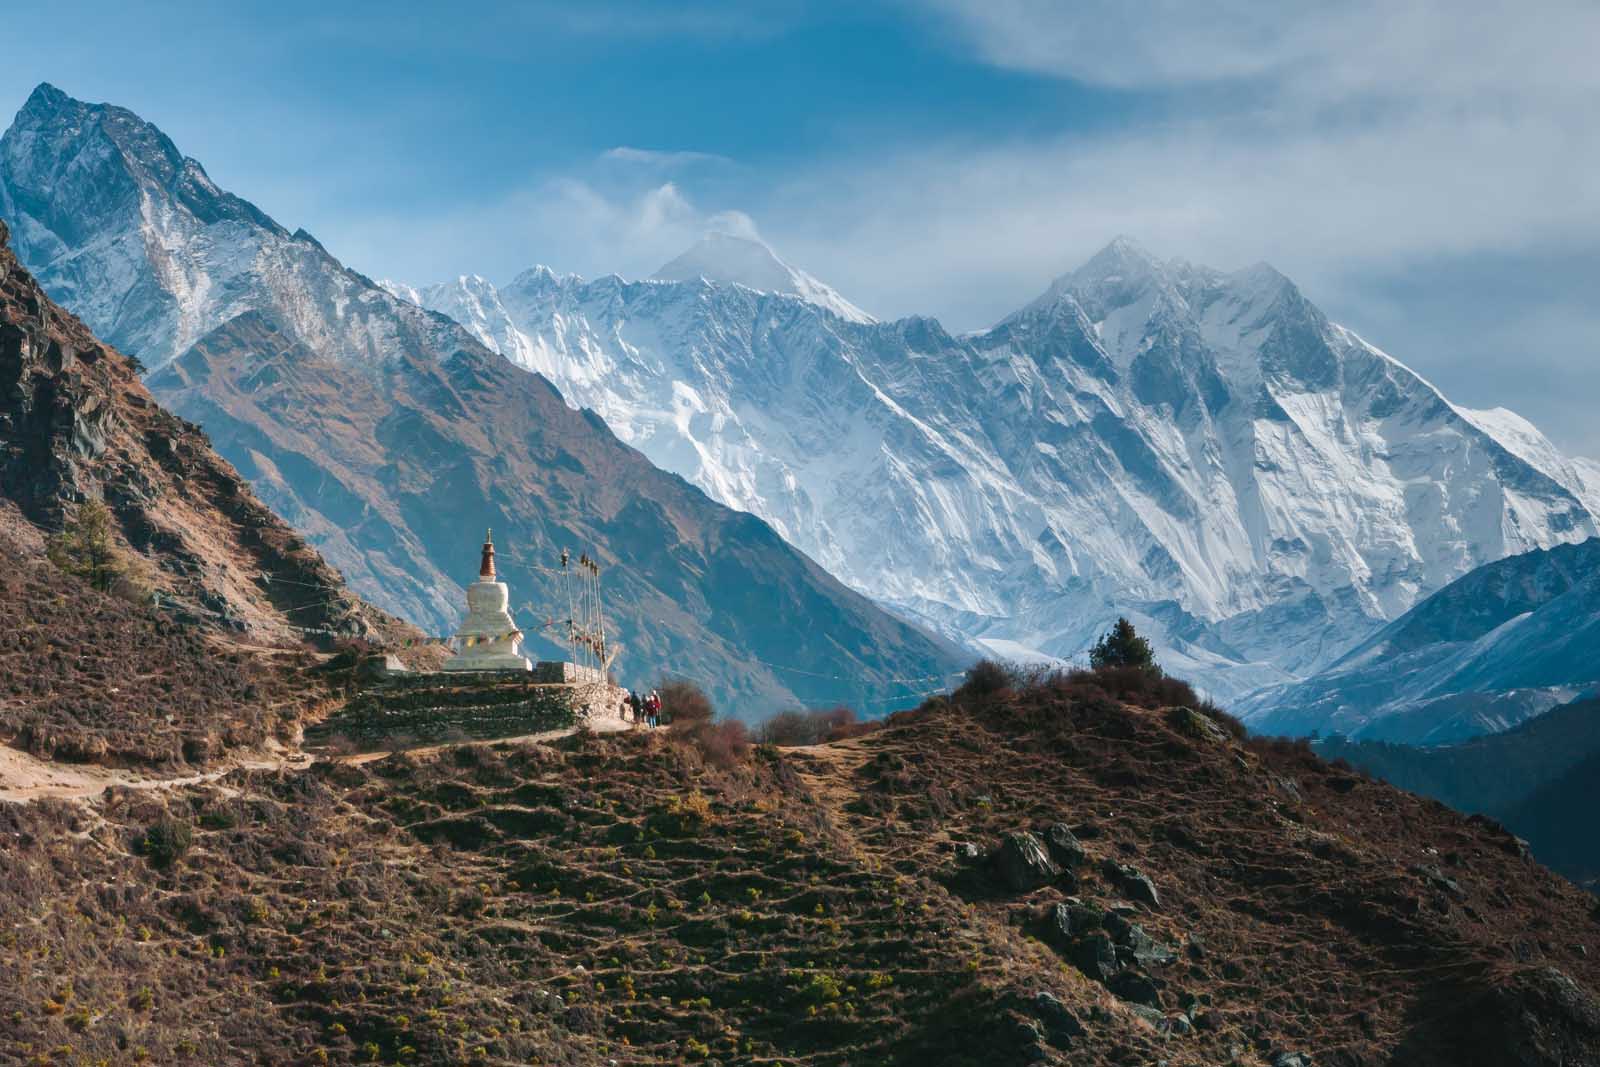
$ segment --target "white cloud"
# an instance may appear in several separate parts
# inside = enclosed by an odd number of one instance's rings
[[[705,164],[720,165],[730,165],[734,162],[728,157],[713,153],[688,150],[655,150],[623,145],[611,148],[602,153],[600,159],[604,162],[636,166],[651,169],[669,170]]]
[[[557,247],[608,250],[614,259],[607,269],[632,277],[647,276],[664,263],[677,256],[708,232],[725,232],[759,239],[755,222],[745,213],[733,210],[707,212],[694,205],[674,182],[620,195],[607,194],[588,182],[563,178],[547,185],[544,196],[535,196],[535,228]]]
[[[1265,259],[1309,283],[1337,274],[1437,256],[1600,241],[1600,186],[1590,179],[1600,165],[1600,138],[1586,136],[1572,115],[1468,117],[1446,124],[1409,115],[1327,129],[1265,130],[1246,117],[1194,118],[1099,135],[1019,142],[930,146],[838,167],[824,179],[809,175],[764,215],[774,238],[794,259],[843,288],[897,312],[938,311],[963,328],[985,325],[1076,264],[1116,233],[1130,233],[1153,248],[1226,268]],[[829,187],[827,198],[815,199],[818,184]]]
[[[934,313],[953,329],[981,328],[1017,308],[1118,233],[1129,233],[1154,250],[1228,269],[1267,259],[1299,282],[1312,299],[1412,364],[1465,403],[1492,407],[1497,379],[1483,371],[1515,339],[1566,350],[1540,365],[1569,367],[1577,389],[1522,398],[1524,413],[1550,427],[1589,425],[1600,310],[1566,296],[1557,302],[1504,292],[1491,277],[1474,277],[1470,286],[1428,278],[1437,265],[1465,261],[1600,264],[1600,65],[1589,55],[1600,36],[1600,4],[1578,0],[1515,5],[1481,0],[1361,0],[1329,5],[1027,0],[933,0],[952,46],[999,67],[1098,86],[1113,110],[1128,102],[1126,123],[1075,128],[1066,116],[1057,134],[1002,139],[959,127],[939,141],[853,140],[851,153],[788,162],[779,174],[698,152],[618,145],[579,178],[538,185],[471,220],[473,241],[452,230],[429,247],[461,248],[465,269],[508,271],[536,260],[587,274],[647,275],[711,228],[755,235],[750,215],[721,209],[735,202],[756,212],[777,251],[861,303],[893,314]],[[1411,323],[1394,306],[1397,277],[1413,283],[1437,329]],[[482,248],[505,244],[505,233],[525,235],[521,264],[482,264]],[[1499,319],[1522,328],[1457,327],[1474,307],[1505,305]],[[1600,431],[1590,431],[1580,447],[1600,452]]]
[[[1600,67],[1587,52],[1600,35],[1600,4],[1560,1],[1540,6],[1422,0],[1327,5],[1119,3],[1108,0],[937,0],[963,44],[991,63],[1140,92],[1137,119],[1122,127],[1009,141],[956,138],[833,163],[824,172],[799,175],[762,212],[777,240],[811,268],[884,308],[941,312],[961,326],[978,326],[1005,312],[1117,233],[1132,233],[1151,246],[1225,267],[1266,259],[1308,281],[1438,256],[1600,243]]]
[[[447,214],[404,218],[376,216],[363,226],[344,225],[339,244],[353,264],[413,285],[425,285],[462,273],[480,273],[502,282],[535,263],[592,277],[615,272],[627,278],[645,278],[711,231],[761,239],[753,218],[739,210],[706,210],[691,200],[676,181],[605,185],[591,180],[568,177],[537,182],[491,202],[468,205]],[[409,234],[404,256],[375,252],[401,226]]]
[[[1600,7],[1586,0],[1356,0],[1333,4],[1263,3],[1258,0],[1150,0],[1141,4],[1108,0],[932,0],[962,41],[994,64],[1117,88],[1167,88],[1239,81],[1266,81],[1301,100],[1326,100],[1375,95],[1459,97],[1480,91],[1492,95],[1586,91],[1600,86],[1600,65],[1592,60],[1596,40],[1600,38]]]

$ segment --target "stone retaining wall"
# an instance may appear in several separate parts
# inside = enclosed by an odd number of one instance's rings
[[[519,673],[397,675],[360,692],[327,720],[306,730],[307,741],[315,745],[343,738],[365,750],[405,744],[517,736],[572,727],[587,717],[617,716],[622,696],[621,690],[605,685],[540,684]]]

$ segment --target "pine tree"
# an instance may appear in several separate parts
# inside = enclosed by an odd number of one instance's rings
[[[1138,634],[1132,624],[1124,617],[1120,617],[1112,628],[1097,641],[1090,653],[1090,662],[1093,669],[1116,668],[1133,668],[1155,672],[1159,670],[1149,642]]]
[[[112,515],[103,503],[91,500],[80,505],[62,533],[51,537],[47,546],[48,557],[61,570],[85,579],[98,590],[109,592],[129,569],[128,561],[117,547],[112,534]]]
[[[139,604],[150,602],[154,589],[154,572],[144,558],[119,547],[115,535],[115,519],[109,508],[102,502],[90,500],[80,505],[65,525],[63,532],[48,538],[47,557],[61,570],[86,580],[96,589]]]

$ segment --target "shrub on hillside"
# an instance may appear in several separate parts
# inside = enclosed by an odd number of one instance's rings
[[[728,720],[717,723],[708,723],[697,731],[694,740],[703,757],[708,764],[724,769],[729,769],[746,759],[751,747],[749,731],[743,722],[736,720]]]
[[[188,823],[168,816],[164,816],[148,827],[139,842],[139,851],[157,866],[168,867],[188,851],[193,839],[192,829]]]
[[[1090,670],[1075,669],[1065,673],[1067,684],[1086,684],[1096,686],[1114,698],[1143,707],[1152,708],[1180,706],[1198,707],[1202,700],[1188,683],[1159,671],[1136,667],[1104,667]]]
[[[841,706],[828,709],[783,711],[773,716],[758,728],[757,739],[763,743],[789,747],[811,745],[855,735],[868,728],[868,724],[860,723],[853,709]]]
[[[661,700],[662,722],[671,726],[670,738],[696,750],[707,764],[727,770],[746,759],[751,748],[748,728],[738,720],[715,721],[715,709],[709,697],[694,683],[684,680],[668,680],[656,687]]]
[[[962,685],[952,694],[957,701],[975,698],[985,698],[1015,687],[1018,680],[1016,667],[989,659],[979,661],[969,668]]]
[[[661,716],[664,723],[687,726],[698,723],[709,723],[714,717],[714,708],[710,699],[698,685],[687,680],[675,679],[662,682],[656,689],[661,701]]]
[[[1113,700],[1150,709],[1188,707],[1207,717],[1235,740],[1243,740],[1249,733],[1243,723],[1194,690],[1189,683],[1166,674],[1152,662],[1143,665],[1143,656],[1135,653],[1130,664],[1104,662],[1095,668],[1054,669],[1007,664],[989,660],[980,661],[968,671],[967,680],[951,695],[952,701],[969,705],[991,703],[1031,691],[1047,690],[1057,695],[1081,699]],[[1122,648],[1115,628],[1102,639]]]
[[[152,586],[149,567],[142,559],[123,550],[115,541],[114,518],[109,508],[99,501],[87,500],[79,506],[60,534],[52,536],[47,543],[47,557],[62,571],[84,579],[97,590],[115,594],[135,603],[148,600]]]

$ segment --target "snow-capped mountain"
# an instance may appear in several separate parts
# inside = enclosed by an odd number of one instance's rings
[[[547,380],[514,367],[453,320],[396,297],[337,260],[307,235],[290,232],[252,205],[219,189],[156,128],[125,109],[76,101],[50,86],[39,86],[0,141],[0,213],[12,226],[19,256],[52,294],[100,334],[153,368],[148,384],[168,408],[198,423],[270,506],[297,527],[368,597],[437,633],[453,631],[484,526],[492,526],[501,545],[500,567],[518,598],[517,613],[539,653],[557,654],[555,606],[567,600],[549,565],[563,546],[588,552],[607,564],[609,635],[625,649],[619,669],[640,685],[672,672],[702,680],[726,709],[757,717],[785,705],[849,702],[878,711],[937,687],[967,660],[960,650],[846,588],[753,516],[731,511],[625,446],[593,415],[572,410]]]
[[[721,236],[662,270],[683,280],[580,279],[534,268],[501,288],[475,276],[421,290],[383,289],[211,182],[157,130],[121,109],[83,104],[41,86],[0,143],[0,213],[13,220],[23,258],[99,331],[158,366],[248,313],[262,314],[319,359],[379,376],[403,352],[449,361],[487,346],[556,383],[570,405],[593,409],[618,436],[722,503],[755,514],[854,588],[944,630],[1009,654],[1076,655],[1118,614],[1131,613],[1157,640],[1168,667],[1227,697],[1294,680],[1324,666],[1427,594],[1485,562],[1594,535],[1600,467],[1563,457],[1528,424],[1506,413],[1457,410],[1421,377],[1319,312],[1286,278],[1264,265],[1230,273],[1159,259],[1120,239],[991,330],[959,338],[923,317],[879,324],[758,244]],[[358,456],[351,441],[309,456],[285,445],[297,414],[263,406],[230,434],[236,463],[259,472],[265,495],[307,528],[365,592],[404,587],[408,607],[446,617],[455,595],[419,525],[404,514],[399,437]],[[238,371],[239,381],[185,384],[196,415],[244,406],[244,392],[275,388],[235,355],[243,342],[266,343],[273,330],[233,330],[198,367]],[[448,422],[449,395],[418,393],[420,427]],[[359,483],[360,511],[338,492]],[[454,427],[450,447],[476,448]]]
[[[401,347],[449,349],[456,328],[378,290],[367,278],[341,265],[305,231],[290,232],[251,204],[216,187],[198,161],[185,157],[161,131],[125,109],[76,101],[49,84],[35,89],[0,143],[0,214],[12,222],[15,251],[53,297],[73,310],[100,338],[155,370],[214,329],[246,311],[270,311],[318,350],[345,361],[385,360]]]
[[[1255,694],[1236,709],[1254,729],[1273,734],[1338,733],[1352,738],[1423,744],[1448,743],[1479,734],[1503,731],[1600,684],[1600,537],[1581,543],[1534,551],[1486,564],[1439,590],[1321,672],[1301,682]]]
[[[422,304],[456,318],[516,363],[549,376],[573,403],[595,410],[627,441],[729,505],[756,513],[854,587],[943,628],[1003,651],[1074,656],[1119,612],[1132,612],[1156,633],[1167,665],[1226,697],[1294,679],[1320,667],[1445,583],[1492,559],[1594,535],[1600,500],[1590,467],[1567,459],[1514,415],[1459,411],[1419,375],[1318,311],[1286,277],[1264,265],[1230,273],[1154,257],[1121,238],[1016,314],[980,334],[955,338],[930,319],[861,323],[804,297],[694,277],[681,281],[584,280],[536,267],[499,289],[476,277],[420,291]]]
[[[858,323],[873,323],[877,320],[848,301],[835,290],[811,275],[785,263],[764,243],[756,239],[711,231],[684,253],[659,269],[653,278],[669,281],[687,281],[697,279],[743,286],[756,291],[795,296],[833,312],[841,318]]]

